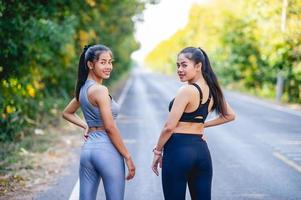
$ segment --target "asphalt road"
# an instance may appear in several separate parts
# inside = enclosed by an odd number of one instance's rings
[[[236,120],[231,123],[206,129],[205,132],[213,161],[213,173],[212,200],[301,200],[301,113],[251,97],[232,92],[226,90],[225,95],[227,100],[236,112]],[[125,200],[162,200],[163,196],[160,177],[155,176],[150,169],[152,158],[152,149],[156,142],[168,113],[168,103],[174,96],[181,83],[173,77],[150,73],[136,68],[128,84],[128,89],[122,101],[122,107],[118,120],[118,124],[125,142],[134,159],[137,171],[135,179],[126,183]],[[60,179],[58,184],[49,190],[39,194],[35,199],[69,199],[76,181],[78,167],[73,167],[71,175]],[[101,183],[97,199],[105,199]],[[186,199],[190,199],[188,192]]]

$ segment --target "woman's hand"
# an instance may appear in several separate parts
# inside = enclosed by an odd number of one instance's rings
[[[153,162],[152,165],[152,169],[154,173],[158,176],[159,176],[158,167],[159,164],[160,168],[162,168],[162,154],[154,154]]]
[[[128,170],[128,174],[126,178],[126,180],[128,180],[132,179],[135,175],[135,167],[133,162],[131,158],[131,157],[127,158],[125,160]]]
[[[84,140],[87,141],[89,135],[88,130],[89,132],[89,128],[88,125],[85,129],[84,134]]]

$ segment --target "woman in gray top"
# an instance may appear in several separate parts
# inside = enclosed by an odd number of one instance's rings
[[[119,109],[118,105],[109,94],[108,90],[102,83],[103,79],[109,79],[112,68],[112,53],[110,49],[103,45],[85,46],[80,59],[78,69],[78,78],[75,92],[75,96],[66,107],[63,113],[63,118],[76,125],[84,129],[85,142],[81,150],[79,176],[80,182],[80,200],[89,200],[96,199],[98,186],[101,179],[103,180],[104,187],[107,200],[120,200],[124,199],[125,180],[129,180],[133,178],[135,174],[135,167],[130,155],[123,142],[115,122]],[[81,106],[86,122],[80,119],[75,113]],[[125,178],[125,173],[124,160],[128,169],[128,174]]]

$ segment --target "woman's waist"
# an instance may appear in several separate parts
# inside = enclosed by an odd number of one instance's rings
[[[106,132],[107,131],[101,130],[95,130],[88,132],[88,135],[86,143],[98,142],[99,143],[106,142],[110,142],[111,144],[111,141],[109,137]]]
[[[105,128],[102,124],[102,126],[97,126],[89,127],[88,132],[88,133],[93,132],[98,132],[96,131],[105,132]]]
[[[179,122],[176,127],[173,131],[175,133],[181,133],[186,134],[184,133],[191,134],[203,134],[204,128],[204,124],[202,123],[185,122],[184,122]]]

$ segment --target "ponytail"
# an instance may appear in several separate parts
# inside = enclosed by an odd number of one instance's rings
[[[212,94],[214,102],[213,107],[212,109],[216,111],[216,112],[224,117],[226,116],[226,109],[224,96],[219,84],[216,76],[212,69],[209,59],[205,51],[200,48],[199,48],[202,53],[204,56],[204,64],[203,62],[204,67],[202,67],[202,74],[209,87],[210,91]]]
[[[88,69],[86,65],[85,59],[85,55],[86,51],[87,48],[85,48],[80,57],[80,59],[78,65],[78,74],[76,86],[75,91],[75,96],[77,101],[79,101],[79,95],[81,87],[82,87],[87,79],[88,73]]]

